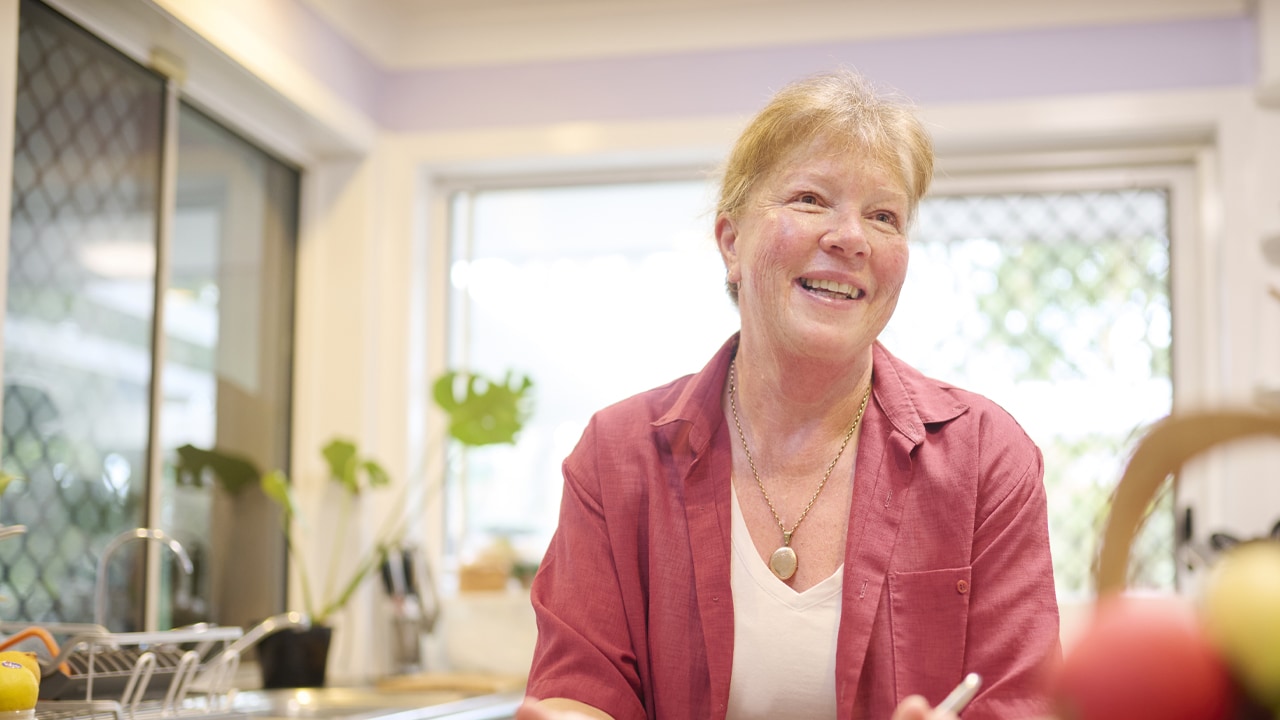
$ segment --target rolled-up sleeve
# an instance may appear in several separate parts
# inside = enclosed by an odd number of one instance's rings
[[[640,680],[615,561],[617,551],[634,553],[636,549],[614,548],[605,516],[598,467],[595,456],[595,427],[593,422],[563,466],[564,482],[559,524],[532,586],[532,600],[537,619],[538,637],[527,692],[531,698],[563,697],[586,703],[622,720],[645,718],[646,714],[640,700]]]

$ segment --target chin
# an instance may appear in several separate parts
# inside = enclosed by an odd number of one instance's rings
[[[806,332],[801,334],[800,339],[789,346],[797,354],[814,360],[837,361],[851,361],[870,351],[876,336],[864,337],[851,336],[846,329],[826,329],[820,332]]]

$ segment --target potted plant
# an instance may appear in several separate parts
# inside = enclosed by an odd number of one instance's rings
[[[517,377],[509,370],[500,381],[475,372],[451,370],[439,376],[432,387],[435,403],[448,414],[448,435],[457,442],[460,449],[459,464],[465,465],[466,455],[471,449],[494,444],[514,444],[517,435],[524,426],[532,412],[531,392],[534,382],[527,376]],[[508,577],[513,576],[524,581],[523,575],[531,575],[530,564],[518,562],[512,553],[492,553],[481,561],[463,565],[460,569],[459,586],[463,591],[474,589],[495,589],[504,586]],[[466,486],[460,483],[459,489],[466,507]],[[511,546],[500,541],[499,545]]]
[[[279,506],[286,546],[301,587],[303,610],[309,619],[310,628],[284,630],[264,636],[257,647],[265,688],[323,686],[332,629],[329,621],[346,606],[363,581],[382,564],[390,549],[400,542],[404,531],[403,522],[386,523],[376,541],[358,555],[353,566],[342,562],[351,544],[352,520],[363,492],[391,485],[385,469],[373,459],[361,456],[354,442],[336,437],[323,446],[322,453],[332,482],[340,489],[342,505],[336,525],[328,534],[330,545],[322,585],[316,586],[304,547],[297,540],[297,532],[306,526],[287,475],[278,469],[262,475],[250,460],[218,449],[200,449],[188,444],[178,448],[177,474],[180,482],[198,483],[206,470],[217,478],[224,489],[233,494],[256,482],[267,496]]]
[[[259,661],[264,663],[263,687],[307,687],[324,684],[324,671],[330,634],[329,620],[347,604],[365,579],[381,567],[389,552],[403,542],[406,515],[385,524],[374,544],[358,555],[355,566],[343,572],[340,562],[346,554],[352,513],[362,493],[391,484],[386,470],[377,462],[359,454],[355,443],[337,437],[321,448],[330,477],[343,491],[344,508],[334,532],[323,586],[315,587],[297,534],[308,530],[287,475],[277,469],[263,475],[249,459],[213,448],[209,451],[189,445],[178,448],[178,481],[198,484],[207,469],[229,493],[256,484],[280,509],[285,541],[302,590],[302,607],[310,617],[311,631],[292,630],[267,635],[259,642]],[[433,399],[448,417],[448,435],[465,448],[513,442],[531,414],[531,379],[507,373],[500,382],[478,373],[449,370],[434,380]],[[298,641],[304,647],[292,648],[292,641]],[[299,674],[309,665],[311,674]],[[270,668],[278,660],[279,672]]]

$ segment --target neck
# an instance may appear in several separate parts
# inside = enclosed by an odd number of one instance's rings
[[[872,349],[868,347],[856,356],[835,361],[794,354],[782,354],[755,347],[744,339],[740,345],[735,359],[738,390],[738,408],[760,432],[776,437],[783,437],[798,433],[837,437],[846,431],[871,381],[872,371]]]

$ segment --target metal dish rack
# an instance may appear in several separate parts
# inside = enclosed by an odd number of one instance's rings
[[[42,679],[36,713],[38,720],[87,719],[101,717],[113,720],[137,720],[217,714],[221,718],[232,716],[229,698],[243,648],[241,628],[200,624],[166,631],[113,633],[96,624],[50,624],[41,626],[59,640],[57,656],[47,661],[41,654]],[[10,633],[32,626],[26,623],[0,623],[0,631]]]

